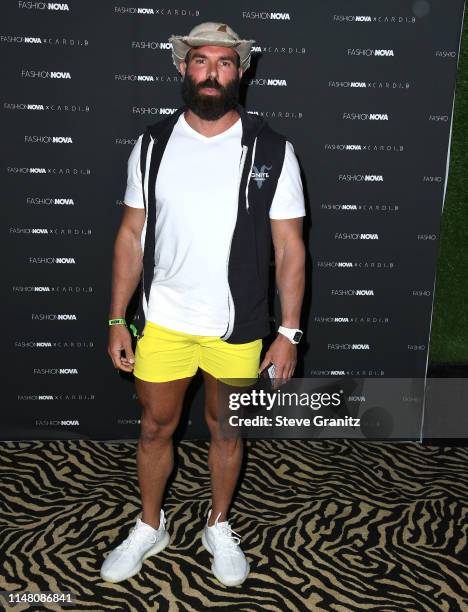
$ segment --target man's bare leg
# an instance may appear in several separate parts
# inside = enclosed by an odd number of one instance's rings
[[[213,525],[219,513],[222,513],[218,520],[220,522],[227,520],[227,514],[239,475],[240,471],[243,453],[243,441],[241,437],[235,438],[221,438],[219,429],[218,380],[203,370],[205,385],[205,417],[211,436],[208,458],[208,463],[211,476],[212,500],[212,510],[208,525]]]
[[[145,382],[135,377],[136,387],[139,400],[143,407],[141,419],[141,427],[137,453],[138,474],[142,504],[142,521],[157,529],[159,525],[160,510],[165,487],[174,465],[172,435],[179,422],[186,390],[192,378],[188,377],[170,382],[158,383]]]

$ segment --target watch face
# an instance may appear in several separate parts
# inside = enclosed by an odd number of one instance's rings
[[[303,333],[302,331],[296,331],[293,337],[293,341],[298,343],[301,340]]]

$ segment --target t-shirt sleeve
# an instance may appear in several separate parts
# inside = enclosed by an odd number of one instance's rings
[[[270,207],[269,216],[272,219],[287,219],[305,216],[305,206],[302,181],[301,178],[299,164],[292,144],[286,140],[286,146],[284,162],[272,203]]]
[[[144,203],[142,189],[142,181],[140,165],[140,160],[141,144],[143,135],[140,135],[136,142],[128,159],[127,168],[127,183],[124,198],[124,204],[134,208],[144,208]]]

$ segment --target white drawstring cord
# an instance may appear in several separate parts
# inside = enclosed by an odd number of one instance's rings
[[[253,147],[251,165],[249,173],[247,178],[246,191],[245,189],[246,205],[246,209],[248,212],[249,208],[248,193],[250,180],[251,180],[252,169],[254,164],[256,147],[257,138],[255,138]]]

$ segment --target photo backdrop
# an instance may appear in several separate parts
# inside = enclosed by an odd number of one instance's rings
[[[424,378],[427,366],[438,238],[448,173],[455,84],[464,6],[463,0],[362,1],[328,0],[223,4],[206,0],[172,3],[75,0],[51,2],[9,0],[3,4],[1,78],[3,237],[1,241],[3,268],[5,408],[2,419],[2,439],[71,438],[126,439],[138,436],[140,411],[132,381],[114,371],[107,353],[107,324],[110,290],[112,245],[122,210],[128,154],[144,127],[173,112],[180,104],[180,78],[171,60],[169,35],[184,34],[201,21],[225,21],[243,37],[256,39],[251,69],[245,74],[242,100],[248,111],[262,115],[293,143],[302,168],[308,207],[305,231],[308,248],[308,285],[301,323],[306,332],[297,375],[304,377]],[[203,391],[198,378],[189,391],[183,436],[190,438],[204,437]]]

